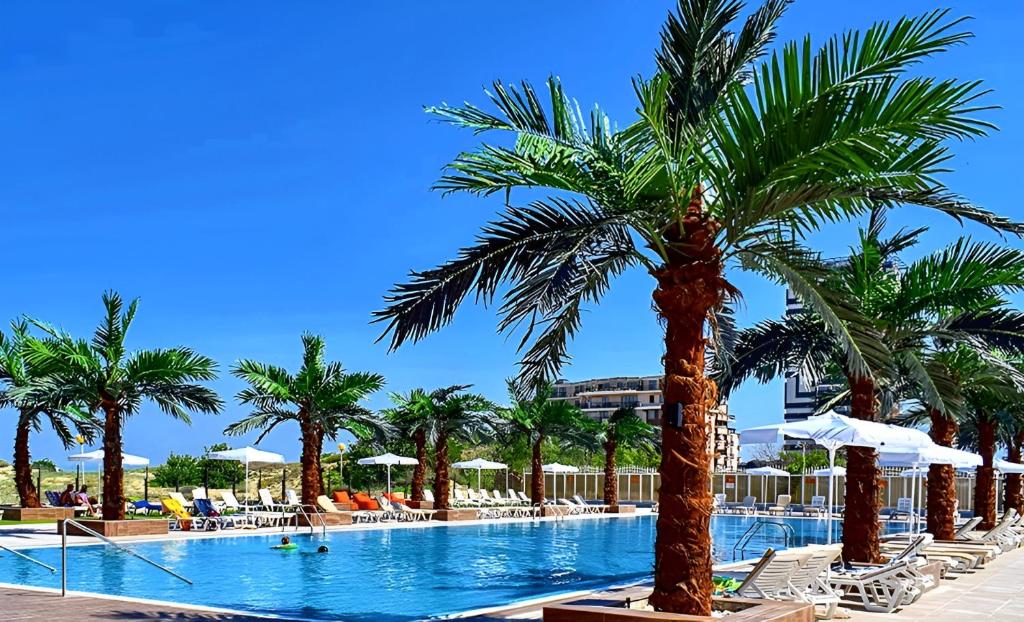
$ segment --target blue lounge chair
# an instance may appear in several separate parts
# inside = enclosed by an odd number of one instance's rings
[[[212,502],[208,499],[198,498],[200,499],[193,499],[194,508],[205,521],[205,525],[207,529],[214,530],[220,528],[235,527],[235,518],[222,516],[214,507]]]
[[[136,514],[142,512],[148,515],[150,512],[154,512],[158,514],[162,512],[162,504],[150,502],[147,500],[136,500],[129,503],[133,507]]]

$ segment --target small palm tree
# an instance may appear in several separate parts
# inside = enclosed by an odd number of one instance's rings
[[[417,464],[414,469],[411,490],[411,501],[422,501],[426,474],[428,466],[428,432],[433,415],[449,397],[468,389],[469,385],[455,385],[445,388],[437,389],[429,393],[420,388],[414,389],[406,395],[392,393],[389,397],[395,407],[384,411],[385,416],[401,436],[410,438],[414,441]]]
[[[833,371],[845,380],[847,389],[835,396],[830,404],[849,400],[852,417],[875,420],[894,409],[912,386],[932,417],[932,439],[941,444],[952,445],[952,427],[946,424],[958,410],[961,398],[944,367],[935,358],[937,344],[961,344],[979,352],[1013,343],[1024,344],[1024,315],[1004,309],[1006,294],[1024,287],[1024,253],[992,244],[976,244],[963,240],[901,268],[900,253],[916,244],[923,230],[901,231],[891,237],[883,237],[884,213],[876,209],[854,252],[828,272],[821,284],[843,298],[859,301],[861,314],[870,321],[882,347],[873,358],[877,361],[872,378],[865,378],[848,366],[849,354],[833,327],[813,313],[790,315],[779,321],[767,321],[740,333],[733,358],[720,364],[725,369],[719,385],[726,394],[750,375],[764,381],[795,369],[806,377],[819,378],[823,371]],[[844,553],[852,559],[871,560],[878,559],[879,532],[874,518],[880,510],[880,477],[874,449],[848,448],[847,503],[844,514]],[[929,483],[929,530],[953,538],[952,492],[954,474],[951,466],[933,465]]]
[[[655,449],[657,445],[657,430],[638,416],[632,406],[616,409],[607,420],[599,424],[598,437],[605,451],[605,467],[604,504],[611,505],[618,505],[618,476],[616,464],[616,451],[619,447],[628,448],[642,448]]]
[[[340,363],[325,361],[325,343],[321,337],[307,333],[302,336],[303,358],[301,368],[293,375],[281,367],[250,360],[241,360],[232,369],[232,374],[248,383],[249,387],[239,392],[236,397],[242,404],[251,405],[254,411],[245,418],[228,426],[224,432],[229,435],[242,435],[258,429],[257,444],[281,423],[293,421],[299,423],[302,444],[301,465],[301,499],[304,504],[315,504],[322,491],[321,455],[325,438],[336,438],[343,429],[361,440],[383,446],[394,430],[384,419],[362,406],[360,402],[384,386],[384,378],[378,374],[365,372],[347,373]]]
[[[788,0],[766,0],[736,32],[730,30],[744,3],[731,0],[682,0],[663,28],[655,77],[636,80],[637,118],[620,130],[596,107],[586,119],[555,78],[542,96],[530,85],[494,84],[490,95],[493,111],[470,105],[432,108],[440,118],[472,131],[504,134],[503,140],[457,156],[437,186],[441,191],[503,196],[507,206],[456,258],[394,287],[378,314],[394,349],[448,325],[468,295],[487,304],[502,292],[500,331],[524,327],[521,387],[552,379],[567,359],[568,342],[580,327],[583,307],[601,300],[615,278],[630,268],[642,269],[656,281],[652,300],[665,327],[665,403],[682,411],[682,423],[662,423],[661,504],[655,548],[655,587],[650,601],[655,610],[704,615],[711,613],[712,571],[710,471],[706,424],[708,405],[715,402],[715,386],[705,377],[705,347],[723,324],[722,307],[741,294],[725,274],[729,266],[753,271],[787,284],[833,328],[857,319],[854,306],[832,299],[811,276],[822,268],[783,232],[801,237],[830,223],[853,218],[878,205],[918,205],[1019,233],[1023,228],[960,199],[936,179],[949,157],[945,141],[982,136],[992,126],[978,119],[979,83],[932,79],[907,72],[923,60],[970,38],[945,11],[878,24],[864,32],[832,37],[816,50],[808,39],[789,44],[762,62]],[[843,331],[851,370],[871,380],[872,333]],[[549,193],[527,206],[510,205],[516,189]]]
[[[542,454],[545,442],[554,441],[562,445],[593,449],[597,447],[599,431],[594,421],[586,417],[578,407],[566,400],[552,400],[553,389],[550,384],[540,385],[529,399],[521,399],[522,393],[513,381],[508,381],[509,393],[514,405],[501,411],[508,432],[526,440],[531,450],[531,499],[536,505],[545,501],[545,485]]]
[[[28,335],[28,323],[24,321],[12,322],[10,338],[0,332],[0,388],[0,406],[10,406],[17,410],[17,417],[14,450],[14,480],[21,507],[37,508],[42,506],[32,478],[31,468],[30,435],[32,431],[41,432],[44,422],[55,432],[65,449],[72,447],[78,434],[86,441],[92,443],[98,429],[97,422],[82,412],[66,410],[68,405],[53,401],[45,390],[46,382],[40,383],[41,377],[39,370],[25,359],[24,343]]]
[[[50,399],[61,403],[83,405],[86,413],[101,413],[103,418],[103,441],[104,461],[102,515],[104,520],[120,520],[124,518],[125,506],[123,490],[122,429],[127,418],[138,413],[144,401],[152,401],[162,412],[190,424],[190,412],[218,413],[223,403],[215,392],[199,383],[216,379],[216,362],[185,347],[128,352],[125,340],[136,314],[138,300],[133,300],[125,309],[118,293],[108,292],[102,296],[106,315],[90,341],[74,338],[67,333],[41,322],[35,322],[48,336],[44,339],[29,337],[24,340],[25,360],[45,375],[45,390]]]
[[[450,509],[450,470],[449,441],[472,443],[480,443],[494,436],[499,422],[494,404],[481,395],[463,392],[469,385],[440,390],[438,397],[426,411],[426,440],[435,448],[435,474],[433,486],[436,508],[441,509]]]

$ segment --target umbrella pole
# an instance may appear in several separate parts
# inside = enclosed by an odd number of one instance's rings
[[[478,468],[478,491],[481,489],[481,485],[482,469]]]
[[[148,501],[148,491],[149,469],[148,465],[145,470],[144,491],[144,500]]]
[[[833,494],[833,488],[835,461],[835,448],[830,446],[828,449],[829,459],[829,497],[827,513],[828,522],[827,523],[827,544],[832,544],[833,538],[832,534],[833,528],[832,516]]]
[[[248,489],[249,467],[249,463],[248,458],[245,463],[245,499],[244,512],[247,518],[249,506],[248,501]]]
[[[390,498],[391,492],[391,464],[387,465],[387,491]]]

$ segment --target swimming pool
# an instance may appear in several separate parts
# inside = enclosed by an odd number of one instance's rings
[[[300,547],[292,551],[270,550],[281,534],[139,543],[130,548],[184,575],[195,583],[189,586],[108,546],[80,546],[68,548],[69,589],[216,607],[295,618],[336,620],[405,622],[577,590],[592,589],[644,580],[651,575],[656,520],[653,516],[632,517],[352,531],[334,531],[324,535],[289,534]],[[59,576],[4,552],[0,556],[0,582],[59,588]],[[731,560],[733,544],[755,519],[737,516],[716,516],[711,520],[717,559]],[[825,541],[825,520],[772,519],[792,526],[797,545]],[[35,558],[59,568],[60,548],[30,550]],[[747,556],[760,554],[767,545],[779,546],[775,531],[752,542]],[[314,552],[321,543],[330,547],[327,555]],[[906,525],[884,524],[887,531]]]

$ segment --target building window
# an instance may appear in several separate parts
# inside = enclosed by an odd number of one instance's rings
[[[650,404],[654,404],[655,402],[655,397],[653,394],[649,396],[649,402]]]

